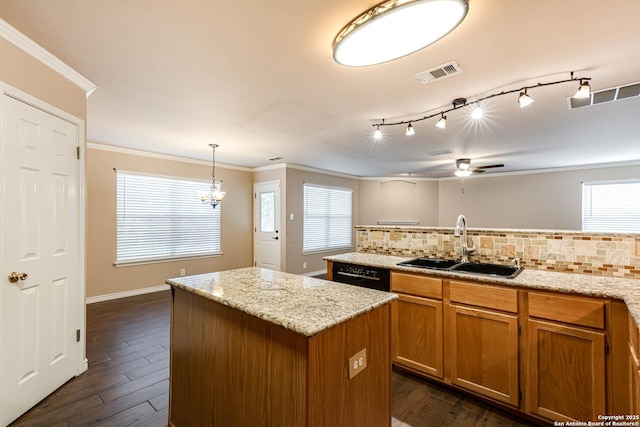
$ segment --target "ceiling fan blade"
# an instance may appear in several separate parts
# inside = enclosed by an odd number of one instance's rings
[[[481,166],[477,167],[471,169],[475,172],[477,172],[481,170],[495,168],[504,167],[504,164],[494,164],[492,165]]]

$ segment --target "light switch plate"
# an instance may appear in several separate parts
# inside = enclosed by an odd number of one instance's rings
[[[364,348],[349,359],[349,379],[351,379],[364,370],[367,366],[367,361],[366,348]]]

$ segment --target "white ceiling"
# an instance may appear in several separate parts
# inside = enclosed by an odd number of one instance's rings
[[[436,129],[435,118],[414,124],[416,135],[407,138],[404,126],[386,127],[383,142],[373,141],[371,124],[380,119],[413,119],[448,108],[455,97],[475,98],[536,83],[569,78],[570,71],[590,78],[593,91],[640,81],[640,0],[469,0],[469,15],[456,30],[435,44],[402,59],[371,67],[349,68],[334,63],[331,47],[334,36],[347,22],[379,1],[375,0],[328,0],[313,2],[294,0],[207,1],[203,0],[12,0],[1,0],[0,17],[98,85],[88,102],[88,140],[97,143],[206,160],[210,158],[209,142],[220,144],[215,156],[220,163],[250,167],[270,166],[269,158],[282,157],[284,162],[363,177],[409,174],[438,178],[453,171],[455,158],[472,157],[472,166],[504,162],[506,167],[489,173],[633,161],[640,161],[640,97],[569,111],[566,100],[578,88],[573,82],[528,91],[536,102],[526,109],[517,108],[517,94],[494,98],[486,105],[488,112],[485,120],[471,122],[465,109],[449,113],[447,130]],[[424,86],[414,74],[455,59],[464,73]],[[435,158],[426,153],[448,149],[453,153]]]

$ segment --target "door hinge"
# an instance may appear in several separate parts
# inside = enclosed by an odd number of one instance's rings
[[[80,342],[80,329],[77,329],[76,332],[76,342]]]
[[[606,341],[604,345],[605,351],[605,355],[608,356],[610,352],[609,346],[607,342]]]
[[[78,161],[80,158],[80,147],[78,146],[76,152]]]
[[[520,403],[522,400],[522,392],[519,388],[518,393],[518,402]]]
[[[521,335],[521,326],[519,323],[517,328],[518,330],[518,335]]]

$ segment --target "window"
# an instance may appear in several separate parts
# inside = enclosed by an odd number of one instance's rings
[[[352,189],[330,187],[308,184],[304,184],[303,221],[303,252],[313,252],[348,248],[352,246]]]
[[[198,196],[198,191],[209,192],[211,184],[207,182],[117,171],[117,258],[116,265],[124,265],[165,260],[216,255],[220,254],[220,204],[214,209],[208,204],[203,204]]]
[[[604,182],[583,183],[582,199],[583,203],[582,227],[583,231],[630,233],[640,233],[640,181],[621,181],[613,182]]]

